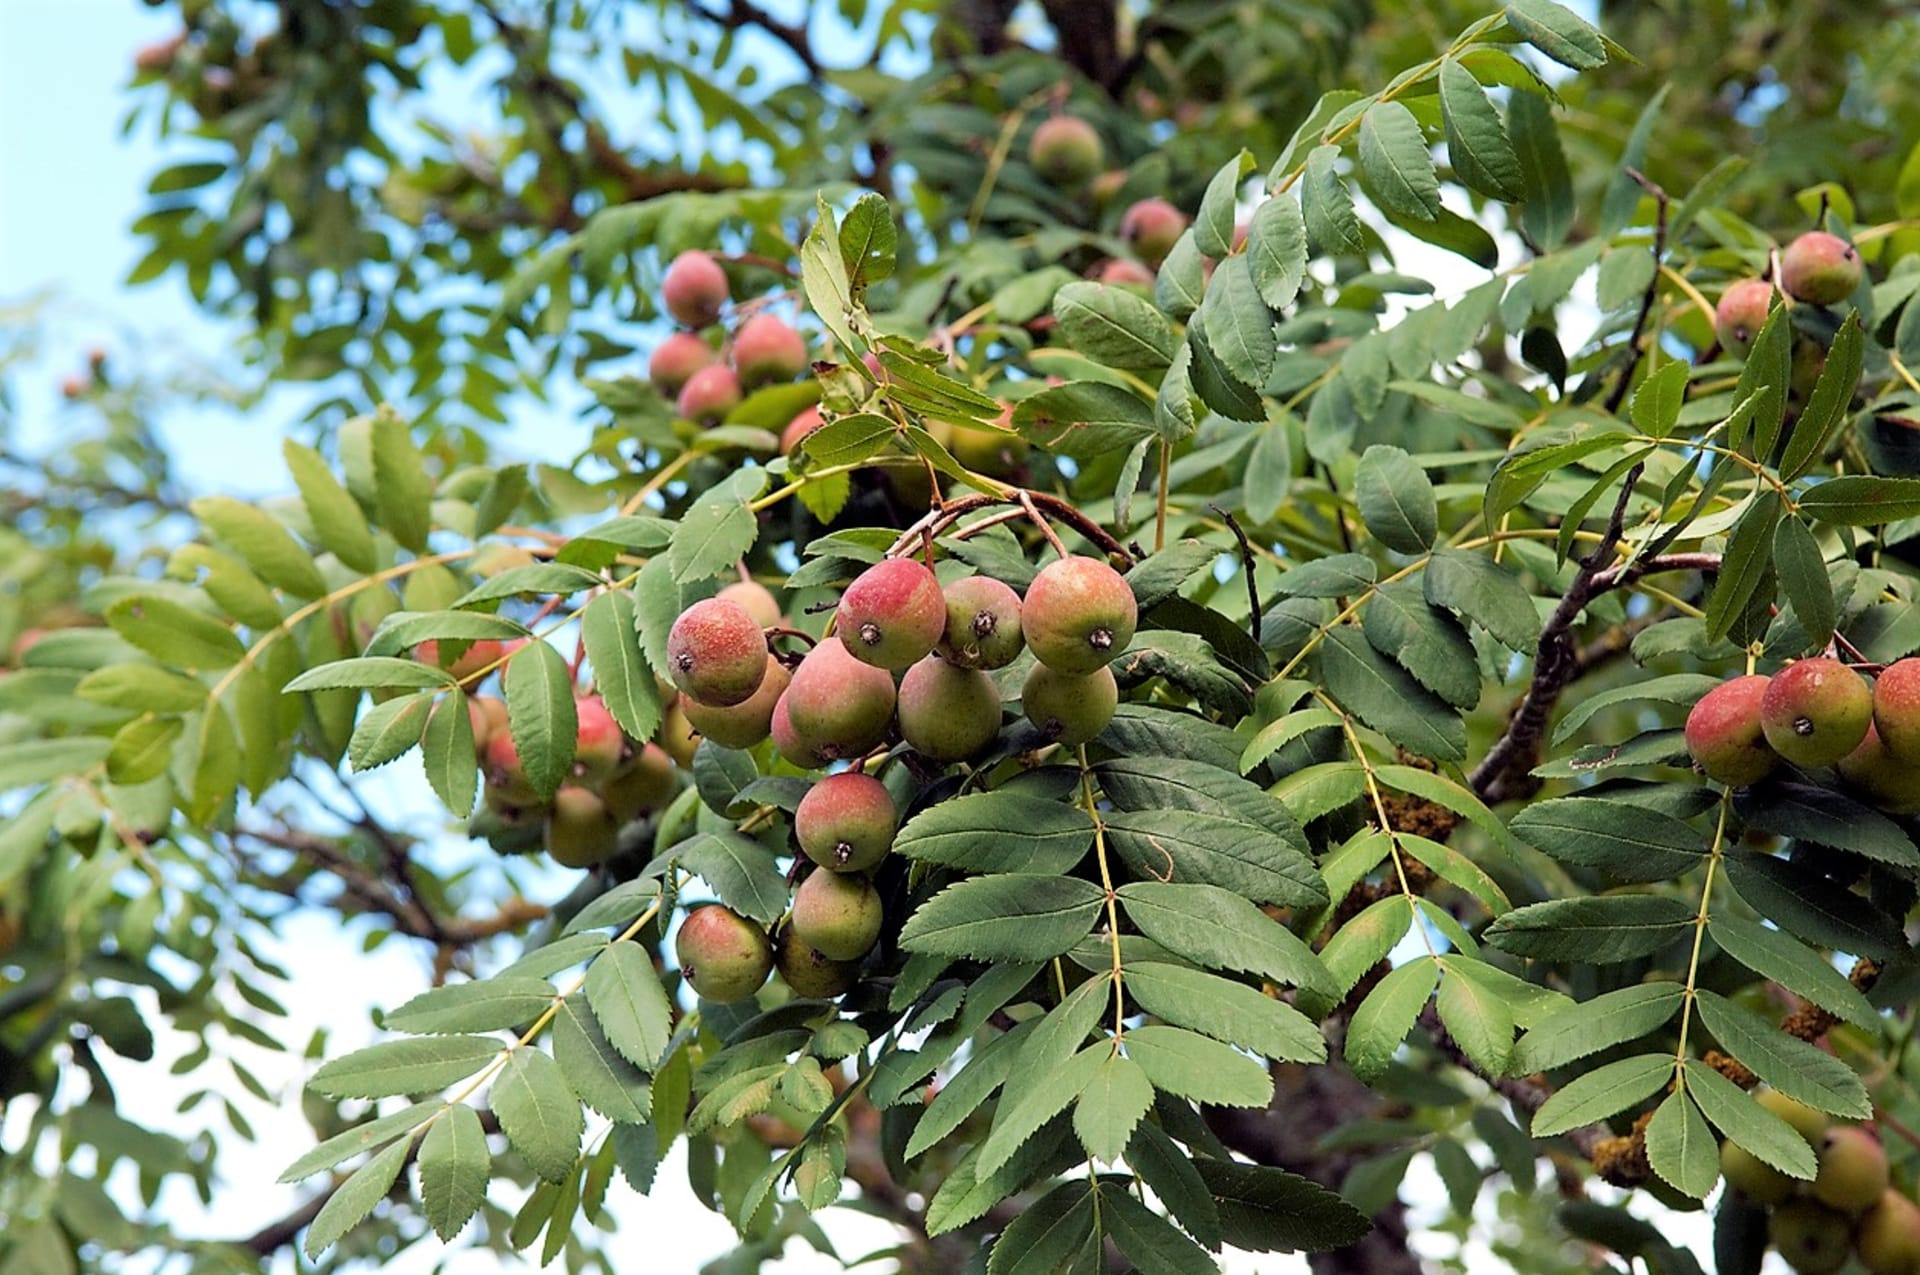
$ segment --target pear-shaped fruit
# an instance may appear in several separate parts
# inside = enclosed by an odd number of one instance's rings
[[[956,667],[936,655],[930,655],[907,670],[898,691],[898,716],[902,737],[920,754],[938,762],[954,762],[972,758],[988,746],[998,734],[1003,716],[998,685],[986,671]]]
[[[876,943],[883,923],[883,904],[877,891],[863,875],[814,870],[798,887],[792,899],[791,922],[794,933],[829,960],[852,961],[864,956]]]
[[[714,365],[695,371],[681,389],[676,400],[676,411],[682,418],[710,427],[720,423],[743,401],[743,387],[735,370],[727,365]]]
[[[734,335],[732,354],[733,364],[743,385],[750,388],[773,382],[794,380],[808,367],[808,350],[804,339],[799,332],[777,316],[762,312],[748,319]]]
[[[803,940],[788,925],[776,936],[775,969],[796,996],[811,999],[830,999],[844,994],[857,982],[859,966],[858,961],[835,961],[825,956]]]
[[[1860,676],[1833,658],[1818,657],[1797,661],[1773,676],[1761,701],[1761,724],[1767,741],[1776,753],[1795,764],[1808,767],[1831,766],[1859,746],[1872,722],[1873,702],[1871,689]]]
[[[1035,658],[1058,673],[1089,674],[1115,659],[1133,638],[1137,622],[1137,601],[1125,578],[1103,561],[1086,557],[1063,557],[1039,570],[1029,587],[1021,611],[1022,633]]]
[[[1086,675],[1063,674],[1043,664],[1035,664],[1022,687],[1022,709],[1025,716],[1050,742],[1074,748],[1097,737],[1111,721],[1117,711],[1118,695],[1117,684],[1111,669],[1104,666]]]
[[[945,631],[936,649],[948,662],[962,668],[997,669],[1011,664],[1024,648],[1021,621],[1022,604],[1018,594],[1007,584],[991,577],[978,575],[961,578],[943,589],[946,611]]]
[[[1878,1202],[1889,1184],[1890,1174],[1887,1156],[1879,1140],[1869,1131],[1859,1126],[1841,1125],[1829,1129],[1818,1147],[1818,1173],[1810,1189],[1810,1194],[1824,1206],[1849,1214],[1861,1214]]]
[[[1060,114],[1042,121],[1032,135],[1029,150],[1029,162],[1045,180],[1064,190],[1078,190],[1093,178],[1105,164],[1104,147],[1098,132],[1086,120]]]
[[[1771,283],[1756,278],[1730,284],[1723,292],[1715,312],[1715,332],[1720,345],[1731,354],[1742,358],[1749,352],[1755,339],[1768,317],[1775,291]]]
[[[829,639],[821,642],[802,659],[783,698],[794,743],[805,753],[829,760],[849,759],[864,754],[886,739],[897,697],[893,680],[887,670],[856,660],[843,643]]]
[[[767,666],[767,644],[761,628],[741,605],[715,597],[696,602],[677,618],[668,634],[667,648],[669,672],[676,687],[693,699],[712,707],[728,707],[746,702],[761,685]]]
[[[1841,1270],[1850,1255],[1851,1231],[1849,1218],[1810,1199],[1796,1197],[1774,1208],[1769,1216],[1769,1236],[1771,1244],[1798,1275],[1832,1275]]]
[[[790,673],[769,653],[766,658],[766,669],[761,684],[747,700],[737,705],[711,708],[681,694],[680,707],[691,727],[718,746],[735,749],[750,749],[770,736],[774,707],[790,683]]]
[[[602,862],[613,855],[618,845],[619,824],[602,797],[590,789],[575,785],[564,785],[556,793],[548,815],[545,834],[547,849],[556,862],[571,868],[586,868]]]
[[[1767,742],[1761,724],[1761,703],[1771,680],[1763,675],[1749,675],[1731,679],[1712,689],[1698,701],[1688,715],[1685,732],[1689,752],[1698,768],[1708,777],[1732,787],[1742,787],[1763,779],[1774,770],[1780,759]]]
[[[625,735],[599,695],[587,695],[576,699],[577,732],[572,774],[582,783],[590,786],[602,783],[613,775],[630,757],[630,748]]]
[[[864,872],[876,866],[892,847],[899,816],[888,789],[878,780],[861,772],[849,771],[829,776],[813,785],[799,803],[794,814],[795,835],[806,855],[821,867],[838,872]]]
[[[905,669],[929,653],[945,632],[947,614],[944,597],[936,575],[923,563],[907,557],[881,561],[861,573],[847,588],[836,612],[836,632],[849,653],[864,663],[892,670]]]
[[[681,252],[671,263],[662,279],[662,303],[667,312],[677,321],[689,328],[703,328],[717,321],[724,305],[729,299],[729,286],[724,270],[710,254],[696,250]]]
[[[1875,1205],[1862,1216],[1856,1226],[1854,1237],[1855,1249],[1862,1265],[1870,1275],[1920,1275],[1920,1206],[1890,1187]]]
[[[732,1003],[750,998],[765,982],[773,966],[772,944],[763,928],[721,905],[712,904],[698,907],[685,918],[676,937],[676,955],[684,978],[702,998],[717,1003]]]
[[[1850,243],[1830,233],[1815,231],[1800,235],[1788,245],[1781,258],[1781,283],[1786,292],[1797,300],[1820,306],[1836,305],[1852,295],[1863,279],[1864,267],[1858,253]]]

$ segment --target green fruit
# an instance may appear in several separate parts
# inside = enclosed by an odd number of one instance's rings
[[[769,737],[774,707],[790,683],[790,674],[770,653],[766,658],[765,673],[760,685],[749,699],[737,705],[711,708],[682,694],[678,704],[691,727],[718,746],[735,749],[750,749]]]
[[[1772,1206],[1780,1204],[1793,1194],[1794,1180],[1771,1165],[1729,1140],[1722,1143],[1720,1150],[1721,1172],[1730,1186],[1755,1203]]]
[[[1852,789],[1870,804],[1888,813],[1899,815],[1920,813],[1920,767],[1896,759],[1885,745],[1875,725],[1870,725],[1866,736],[1858,747],[1836,765],[1841,776]]]
[[[1801,235],[1788,245],[1781,258],[1781,283],[1786,292],[1797,300],[1820,306],[1834,305],[1847,299],[1859,286],[1864,276],[1864,268],[1858,253],[1850,243],[1829,233],[1815,231]]]
[[[1688,715],[1685,732],[1688,749],[1696,765],[1708,777],[1732,787],[1746,786],[1764,778],[1776,768],[1779,758],[1767,743],[1761,726],[1761,703],[1771,680],[1764,676],[1749,675],[1732,679],[1712,689],[1698,701]]]
[[[1029,162],[1043,178],[1061,188],[1076,190],[1085,185],[1100,171],[1104,163],[1104,147],[1098,132],[1085,120],[1063,115],[1043,120],[1034,132],[1029,145]]]
[[[1157,268],[1176,244],[1188,225],[1188,217],[1165,199],[1155,197],[1139,201],[1130,206],[1123,215],[1119,228],[1120,237],[1128,243],[1136,255],[1151,266]]]
[[[849,759],[863,755],[887,738],[897,697],[893,680],[886,670],[855,660],[843,643],[830,639],[821,642],[805,656],[780,702],[786,706],[792,741],[800,753],[829,761]],[[781,743],[782,754],[798,758]],[[780,714],[776,705],[775,724]]]
[[[682,769],[690,767],[699,741],[688,720],[679,706],[679,696],[674,696],[664,712],[657,736],[659,744],[673,762]]]
[[[711,597],[693,604],[677,618],[669,632],[667,646],[669,672],[676,687],[693,699],[712,708],[739,705],[750,699],[763,681],[768,662],[765,634],[744,608],[733,602]]]
[[[1102,667],[1087,675],[1063,674],[1043,664],[1033,666],[1022,689],[1022,710],[1029,721],[1051,742],[1074,748],[1097,737],[1110,723],[1118,707],[1118,686],[1110,668]]]
[[[898,716],[902,736],[918,753],[938,762],[957,762],[977,755],[997,738],[1003,714],[998,686],[987,672],[956,667],[931,654],[908,670],[898,690]]]
[[[811,787],[794,812],[794,830],[802,849],[816,864],[836,872],[864,872],[877,865],[892,847],[899,817],[890,793],[879,780],[855,770],[828,776]]]
[[[946,661],[961,668],[996,669],[1010,665],[1024,648],[1021,621],[1022,601],[1009,585],[989,576],[963,577],[945,588],[946,625],[937,649]]]
[[[650,742],[639,749],[631,760],[602,787],[602,795],[615,819],[622,823],[630,822],[651,811],[663,808],[677,795],[679,788],[678,772],[672,759],[660,745]]]
[[[1872,1275],[1920,1275],[1920,1206],[1890,1187],[1859,1220],[1854,1235],[1855,1250],[1863,1267]]]
[[[809,999],[829,999],[843,995],[858,979],[859,962],[831,960],[798,937],[789,926],[781,931],[776,940],[775,962],[777,971],[796,996]]]
[[[714,365],[699,370],[690,377],[680,391],[676,401],[676,410],[679,416],[702,425],[711,426],[720,424],[743,400],[743,387],[734,369],[724,365]]]
[[[630,751],[626,736],[598,695],[581,696],[576,702],[577,730],[572,774],[587,785],[601,784],[628,760]]]
[[[1808,1199],[1792,1199],[1772,1210],[1769,1220],[1770,1242],[1792,1269],[1802,1275],[1832,1275],[1844,1266],[1850,1254],[1851,1240],[1849,1218]]]
[[[1873,700],[1871,689],[1861,677],[1835,659],[1818,657],[1795,662],[1773,676],[1761,700],[1761,724],[1767,741],[1778,754],[1797,765],[1813,767],[1833,765],[1859,746],[1872,720]]]
[[[803,769],[820,769],[830,764],[831,759],[819,754],[810,743],[802,739],[793,728],[787,698],[783,694],[776,703],[770,722],[769,733],[780,756],[789,763]]]
[[[1125,578],[1103,561],[1086,557],[1066,557],[1042,567],[1028,588],[1021,612],[1022,634],[1036,659],[1059,673],[1090,674],[1116,658],[1133,638],[1137,622],[1137,601]]]
[[[1889,1184],[1889,1166],[1885,1150],[1874,1135],[1859,1126],[1838,1126],[1828,1130],[1818,1149],[1818,1173],[1810,1189],[1812,1197],[1828,1208],[1855,1215],[1863,1213],[1879,1201]]]
[[[678,255],[669,266],[662,279],[662,305],[674,319],[689,328],[703,328],[717,321],[724,305],[729,299],[729,286],[724,270],[710,254],[690,249]]]
[[[868,568],[847,587],[836,612],[836,631],[846,650],[861,662],[885,669],[902,670],[926,656],[945,633],[946,605],[937,577],[923,562],[907,558],[887,559]]]
[[[1830,1116],[1773,1089],[1763,1089],[1755,1092],[1754,1097],[1763,1108],[1785,1122],[1813,1147],[1818,1145],[1832,1124]]]
[[[702,998],[720,1004],[737,1002],[749,998],[764,984],[773,966],[773,951],[767,935],[758,925],[723,906],[712,904],[698,907],[685,918],[676,937],[675,951],[683,976]]]
[[[750,388],[767,383],[793,380],[806,370],[809,362],[807,346],[801,334],[778,317],[768,313],[759,313],[748,319],[733,336],[732,361],[742,385]]]
[[[692,333],[680,332],[670,336],[655,349],[649,361],[649,377],[655,389],[664,397],[675,398],[695,373],[718,362],[718,355],[708,343]]]
[[[1887,749],[1897,761],[1907,766],[1920,766],[1920,658],[1910,657],[1893,663],[1878,676],[1873,689],[1873,710],[1874,726]]]
[[[741,580],[722,588],[715,596],[740,606],[763,630],[783,626],[785,619],[780,603],[771,591],[753,580]]]
[[[830,960],[853,961],[865,955],[877,942],[883,922],[883,905],[878,893],[863,875],[814,870],[800,885],[793,896],[791,911],[793,933]]]
[[[1730,354],[1743,358],[1749,351],[1756,336],[1768,318],[1775,291],[1773,285],[1763,280],[1751,279],[1734,283],[1725,289],[1715,310],[1715,334],[1721,346]]]
[[[603,862],[617,850],[619,824],[601,797],[590,789],[574,785],[565,785],[556,792],[547,820],[545,834],[547,850],[555,861],[566,867],[586,868]]]

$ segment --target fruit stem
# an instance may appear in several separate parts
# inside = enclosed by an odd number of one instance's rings
[[[1164,546],[1167,521],[1170,478],[1171,443],[1163,439],[1161,444],[1156,506],[1155,551],[1159,552]]]
[[[1426,924],[1420,917],[1419,900],[1406,875],[1398,835],[1389,817],[1373,766],[1363,748],[1350,716],[1323,691],[1316,689],[1314,695],[1331,711],[1338,715],[1349,752],[1360,766],[1380,830],[1389,840],[1389,853],[1399,888],[1409,907],[1409,915],[1430,957],[1437,960],[1439,955]]]
[[[1108,860],[1104,823],[1100,816],[1094,793],[1086,748],[1083,743],[1077,750],[1081,776],[1082,797],[1086,810],[1094,825],[1096,856],[1105,898],[1112,959],[1111,977],[1113,984],[1114,1012],[1114,1046],[1116,1050],[1125,1033],[1124,1024],[1123,965],[1117,909],[1117,897]]]

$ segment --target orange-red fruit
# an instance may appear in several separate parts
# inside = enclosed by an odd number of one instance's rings
[[[1022,689],[1022,709],[1025,716],[1049,741],[1073,748],[1092,740],[1106,728],[1117,711],[1118,697],[1117,683],[1110,668],[1103,666],[1088,674],[1066,674],[1037,662],[1029,674]]]
[[[1140,262],[1121,258],[1105,261],[1095,275],[1097,281],[1104,284],[1133,286],[1152,289],[1156,281],[1156,272]]]
[[[779,602],[768,589],[754,581],[742,580],[722,588],[715,596],[738,605],[764,629],[783,625],[784,617]]]
[[[892,797],[882,782],[864,773],[849,771],[829,776],[813,785],[794,811],[794,833],[806,855],[821,867],[838,872],[862,872],[875,867],[891,848],[899,819]]]
[[[876,944],[883,922],[883,904],[877,892],[864,876],[815,870],[796,889],[791,906],[791,922],[794,933],[829,960],[854,961],[865,955]]]
[[[796,935],[789,924],[777,937],[775,959],[777,972],[795,995],[809,999],[830,999],[845,994],[858,979],[858,962],[831,960]]]
[[[801,765],[801,757],[816,757],[830,761],[861,756],[886,738],[896,701],[894,681],[888,671],[856,660],[841,642],[824,639],[802,659],[782,700],[786,708],[794,752],[776,739],[783,755]],[[779,710],[776,706],[775,727],[778,731]]]
[[[1789,244],[1781,258],[1781,283],[1786,292],[1797,300],[1820,306],[1835,305],[1850,296],[1859,286],[1864,275],[1864,268],[1858,253],[1850,243],[1829,233],[1816,231],[1802,234]]]
[[[1920,658],[1910,657],[1895,662],[1886,668],[1876,680],[1873,691],[1873,719],[1880,738],[1895,759],[1906,766],[1920,766]]]
[[[1750,349],[1761,327],[1767,320],[1774,291],[1773,285],[1764,280],[1750,279],[1731,284],[1723,293],[1715,311],[1715,333],[1720,344],[1729,353],[1743,357]]]
[[[769,653],[762,683],[747,700],[737,705],[716,707],[704,705],[684,694],[680,698],[680,708],[692,728],[721,748],[750,749],[769,737],[775,706],[790,683],[790,673]]]
[[[781,434],[780,448],[783,455],[791,455],[806,437],[823,426],[825,422],[818,406],[814,405],[803,410],[790,421]]]
[[[596,784],[608,778],[628,759],[627,739],[600,696],[582,696],[576,701],[577,731],[573,773],[585,783]]]
[[[1836,765],[1848,785],[1869,803],[1886,812],[1901,815],[1920,813],[1920,767],[1899,760],[1892,755],[1875,726],[1870,725],[1863,742]]]
[[[1772,678],[1761,701],[1761,722],[1768,744],[1784,758],[1801,766],[1825,766],[1834,764],[1858,747],[1872,722],[1873,696],[1865,680],[1841,663],[1825,656],[1792,663]]]
[[[767,646],[762,629],[741,605],[715,597],[697,602],[678,617],[669,632],[667,645],[669,673],[676,687],[707,707],[725,707],[741,704],[751,697],[763,681],[767,664]]]
[[[770,723],[770,735],[780,756],[790,763],[802,769],[821,769],[833,760],[818,753],[810,742],[802,739],[793,728],[787,697],[783,694],[776,702]]]
[[[702,998],[719,1004],[747,1000],[764,984],[773,966],[772,945],[765,931],[751,921],[716,903],[697,908],[685,918],[677,935],[675,947],[682,975]]]
[[[992,577],[975,575],[958,579],[943,590],[946,612],[945,631],[936,649],[948,662],[963,668],[998,669],[1013,663],[1025,645],[1021,630],[1022,601],[1009,585]]]
[[[1167,200],[1155,197],[1139,201],[1130,206],[1123,215],[1119,228],[1120,236],[1142,260],[1157,268],[1178,241],[1188,224],[1187,216]]]
[[[777,316],[761,313],[747,320],[733,336],[732,362],[743,385],[749,387],[797,378],[808,366],[807,346],[801,334]]]
[[[678,792],[678,783],[673,760],[659,744],[649,742],[638,750],[629,764],[603,786],[602,795],[614,817],[621,823],[629,822],[650,811],[666,806]]]
[[[1029,586],[1021,613],[1022,633],[1035,658],[1060,673],[1089,674],[1115,659],[1133,638],[1137,622],[1137,603],[1131,588],[1120,574],[1101,560],[1085,557],[1067,557],[1047,564]]]
[[[695,373],[718,362],[718,355],[708,343],[692,333],[682,332],[668,336],[654,351],[649,361],[649,377],[656,390],[665,397],[675,397]]]
[[[1077,189],[1093,178],[1104,164],[1104,147],[1098,132],[1087,121],[1063,115],[1045,119],[1035,130],[1030,140],[1029,161],[1042,177],[1060,187]]]
[[[546,843],[549,855],[565,867],[584,868],[603,862],[617,850],[619,823],[601,797],[590,789],[574,785],[564,785],[556,792],[546,825]]]
[[[439,642],[432,638],[417,644],[413,652],[414,659],[421,663],[445,669],[463,682],[478,678],[482,672],[503,659],[505,651],[500,640],[482,639],[471,642],[461,655],[448,661],[441,656]]]
[[[927,655],[945,633],[947,610],[937,576],[923,563],[909,557],[884,560],[863,571],[845,590],[836,613],[836,630],[847,651],[863,663],[894,670],[904,669]]]
[[[689,328],[705,327],[717,321],[722,308],[729,298],[729,286],[724,270],[708,253],[690,249],[677,256],[667,269],[662,284],[662,304],[674,319]]]
[[[742,387],[736,372],[731,367],[717,364],[696,371],[683,386],[677,399],[676,410],[681,417],[708,426],[719,424],[742,401]]]
[[[1873,1134],[1860,1126],[1843,1125],[1830,1128],[1817,1149],[1818,1171],[1810,1189],[1812,1197],[1828,1208],[1855,1215],[1865,1212],[1878,1202],[1890,1184],[1889,1164],[1884,1148]]]
[[[1920,1206],[1890,1187],[1856,1225],[1854,1242],[1861,1264],[1872,1275],[1917,1275],[1920,1271]]]
[[[1731,787],[1742,787],[1763,779],[1776,768],[1779,758],[1767,743],[1761,725],[1761,703],[1771,679],[1760,675],[1749,675],[1732,679],[1712,689],[1698,701],[1688,715],[1685,732],[1688,749],[1696,764],[1706,776]]]
[[[956,762],[975,756],[993,742],[1000,729],[1002,713],[999,689],[992,676],[981,670],[957,667],[931,654],[908,669],[899,687],[897,708],[901,734],[907,743],[924,756],[938,762]]]

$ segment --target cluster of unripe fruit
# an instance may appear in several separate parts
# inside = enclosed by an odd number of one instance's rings
[[[1090,193],[1097,203],[1104,205],[1125,182],[1124,170],[1105,170],[1106,154],[1100,134],[1089,122],[1074,116],[1056,113],[1036,126],[1030,138],[1028,154],[1029,164],[1044,179],[1067,194]],[[1152,287],[1155,271],[1177,243],[1191,219],[1164,198],[1152,197],[1130,204],[1120,219],[1118,232],[1138,260],[1117,257],[1102,264],[1096,276],[1101,282]]]
[[[652,383],[662,395],[675,401],[679,416],[703,425],[717,425],[739,406],[747,392],[762,385],[793,380],[809,368],[807,342],[797,330],[773,314],[761,310],[744,319],[719,349],[700,333],[718,323],[732,296],[724,267],[708,253],[690,249],[672,260],[662,280],[661,301],[667,313],[687,330],[668,336],[651,354],[648,371]]]
[[[1753,1204],[1769,1209],[1769,1243],[1799,1275],[1833,1275],[1854,1255],[1869,1275],[1920,1275],[1920,1207],[1892,1184],[1887,1154],[1875,1134],[1862,1126],[1832,1123],[1827,1116],[1775,1090],[1762,1090],[1755,1095],[1760,1104],[1791,1127],[1815,1149],[1818,1170],[1813,1181],[1797,1181],[1730,1141],[1721,1145],[1721,1170],[1729,1186]]]
[[[1750,674],[1727,681],[1704,695],[1689,712],[1685,732],[1688,749],[1697,767],[1710,778],[1737,788],[1767,779],[1782,761],[1804,768],[1835,767],[1847,785],[1868,802],[1894,815],[1920,812],[1920,658],[1903,659],[1885,668],[1872,684],[1842,662],[1825,656],[1796,661],[1771,677]]]
[[[1819,307],[1836,306],[1852,295],[1864,279],[1864,267],[1858,252],[1849,242],[1827,232],[1815,231],[1800,235],[1790,243],[1779,258],[1778,285],[1792,301]],[[1715,310],[1715,334],[1722,347],[1732,355],[1745,356],[1768,317],[1775,291],[1775,283],[1758,278],[1738,281],[1726,287]],[[1796,349],[1797,363],[1815,361],[1816,351]],[[1823,361],[1824,350],[1818,350],[1819,361]]]
[[[680,691],[678,708],[695,730],[719,746],[748,749],[770,738],[783,759],[808,771],[847,761],[850,768],[815,781],[793,813],[794,837],[812,868],[799,880],[788,917],[772,933],[718,903],[698,907],[684,920],[675,944],[684,975],[701,996],[720,1003],[753,996],[774,968],[798,995],[823,998],[844,992],[880,933],[884,910],[870,876],[891,849],[899,814],[885,785],[866,771],[865,759],[898,736],[923,762],[937,767],[978,757],[1000,736],[1004,717],[1000,686],[992,674],[1030,651],[1035,660],[1021,687],[1022,710],[1042,743],[1072,747],[1098,736],[1117,711],[1118,687],[1109,664],[1132,641],[1138,604],[1127,581],[1103,560],[1064,556],[1038,571],[1023,597],[1004,582],[975,574],[942,585],[932,569],[914,558],[888,558],[862,572],[842,593],[830,632],[792,667],[772,647],[784,634],[725,594],[688,606],[667,635],[669,674]]]

